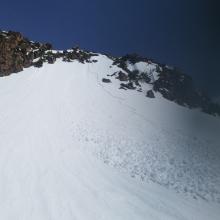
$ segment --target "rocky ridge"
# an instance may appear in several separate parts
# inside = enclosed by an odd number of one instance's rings
[[[25,68],[32,66],[38,67],[42,67],[45,62],[52,64],[56,61],[57,58],[62,58],[66,62],[70,62],[76,59],[81,63],[88,62],[93,62],[90,58],[97,55],[93,53],[81,50],[77,47],[73,48],[70,50],[62,51],[58,51],[52,50],[52,45],[49,43],[42,43],[30,41],[29,39],[24,37],[21,33],[12,31],[0,31],[0,76],[5,76],[22,71],[24,67]]]
[[[146,97],[155,98],[154,93],[160,93],[163,97],[180,105],[190,108],[199,108],[204,112],[216,116],[220,116],[220,105],[212,102],[210,98],[194,86],[192,78],[178,70],[159,63],[154,62],[150,59],[142,57],[136,54],[131,54],[120,57],[114,57],[107,55],[112,61],[112,65],[118,66],[121,70],[108,77],[114,77],[120,81],[122,81],[120,88],[125,90],[129,89],[139,91],[137,92],[142,92],[142,85],[145,83],[152,85],[152,90],[147,91]],[[79,47],[75,47],[69,50],[59,51],[53,49],[51,43],[44,43],[34,42],[23,36],[21,33],[12,31],[0,31],[0,76],[5,76],[22,71],[23,69],[32,66],[40,68],[45,63],[53,64],[58,58],[62,59],[65,62],[70,62],[77,60],[82,63],[90,63],[97,62],[97,60],[92,58],[99,55],[98,54],[80,49]],[[137,69],[131,69],[130,67],[140,63],[150,65],[154,67],[154,69],[149,71],[141,71]],[[112,81],[108,79],[103,79],[103,83],[109,83]]]
[[[152,85],[152,90],[147,91],[146,96],[150,98],[154,98],[155,97],[154,93],[160,93],[164,98],[174,102],[179,105],[184,106],[188,108],[196,108],[200,109],[205,113],[210,114],[214,116],[220,116],[220,105],[214,102],[203,92],[196,87],[193,82],[192,78],[188,75],[183,73],[176,68],[170,67],[166,65],[154,62],[150,59],[144,58],[136,54],[129,54],[122,57],[117,58],[113,58],[113,65],[116,65],[122,69],[123,71],[116,72],[113,76],[118,80],[122,81],[120,89],[128,89],[137,90],[138,92],[142,92],[142,85],[145,83]],[[154,66],[151,69],[142,71],[143,70],[129,68],[129,66],[134,66],[138,64],[146,64],[146,66]]]

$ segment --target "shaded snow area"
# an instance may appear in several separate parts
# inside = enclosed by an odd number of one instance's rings
[[[218,160],[220,155],[219,140],[220,120],[218,118],[179,106],[163,98],[155,92],[156,99],[145,98],[145,92],[153,85],[147,84],[143,86],[143,93],[132,90],[120,90],[120,80],[108,76],[121,69],[116,66],[112,66],[112,60],[101,55],[96,58],[99,62],[82,64],[77,61],[66,63],[59,60],[54,65],[46,64],[41,68],[29,68],[18,74],[14,74],[0,79],[0,205],[0,219],[12,220],[16,219],[29,220],[132,220],[218,220],[220,215],[220,165]],[[102,83],[102,78],[110,78],[113,83]],[[133,68],[145,68],[142,64]]]

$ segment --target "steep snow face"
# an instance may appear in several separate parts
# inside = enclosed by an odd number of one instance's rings
[[[112,61],[105,56],[100,55],[96,58],[98,62],[83,64],[76,61],[69,63],[65,63],[59,60],[53,65],[45,64],[43,68],[37,69],[32,67],[18,74],[14,74],[0,79],[0,179],[0,219],[45,220],[56,220],[89,219],[102,220],[165,219],[205,219],[219,220],[219,204],[213,203],[219,200],[220,170],[218,159],[220,155],[219,144],[219,136],[220,123],[219,119],[196,111],[187,109],[165,100],[157,93],[155,99],[146,98],[143,92],[119,90],[120,82],[111,76],[112,83],[104,84],[101,79],[121,69],[116,66],[112,66]],[[149,84],[142,88],[147,91],[152,85]]]

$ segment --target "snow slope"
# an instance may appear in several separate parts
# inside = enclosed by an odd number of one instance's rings
[[[156,99],[147,99],[144,94],[133,91],[118,90],[119,82],[112,77],[112,84],[105,84],[101,82],[102,78],[118,70],[116,66],[109,67],[113,62],[105,56],[99,55],[97,63],[81,64],[76,61],[71,63],[65,63],[59,60],[53,65],[45,64],[43,68],[30,68],[18,74],[14,74],[0,79],[0,219],[45,220],[69,220],[78,219],[108,220],[158,219],[162,220],[169,219],[205,219],[218,220],[220,215],[219,204],[220,180],[218,159],[220,154],[218,132],[220,128],[220,122],[217,118],[178,106],[174,103],[169,102],[156,94]]]

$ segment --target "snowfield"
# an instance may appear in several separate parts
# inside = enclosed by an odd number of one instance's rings
[[[120,82],[113,77],[106,76],[120,70],[117,66],[112,66],[112,60],[103,55],[98,55],[96,63],[90,63],[82,64],[77,61],[66,63],[59,60],[54,65],[46,64],[41,68],[29,68],[20,73],[0,78],[0,219],[9,220],[119,220],[218,220],[220,215],[220,143],[219,139],[220,119],[200,112],[182,107],[166,100],[156,93],[156,99],[145,98],[145,92],[151,88],[150,84],[143,85],[144,92],[118,90]],[[156,78],[156,69],[151,65],[145,70],[151,72]],[[112,83],[103,83],[101,78],[110,78]],[[132,68],[145,68],[141,63]]]

